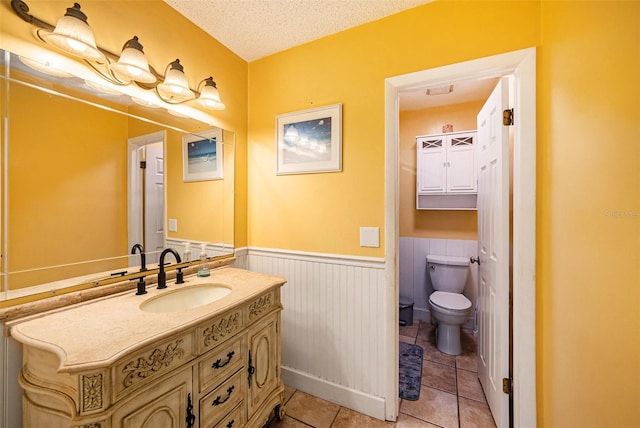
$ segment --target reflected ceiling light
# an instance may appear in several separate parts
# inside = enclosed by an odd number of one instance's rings
[[[85,84],[89,87],[96,91],[106,94],[115,95],[122,95],[122,93],[121,92],[114,89],[93,81],[89,80],[84,80]]]
[[[152,99],[146,99],[135,97],[132,96],[131,98],[133,102],[134,102],[139,105],[152,108],[157,108],[161,107],[161,106],[160,102]]]
[[[11,4],[13,9],[20,18],[38,28],[36,32],[39,39],[48,44],[76,57],[82,58],[87,66],[101,78],[113,85],[122,87],[130,85],[135,85],[154,94],[158,101],[157,105],[186,103],[194,100],[201,107],[212,110],[223,110],[226,106],[222,103],[216,84],[211,77],[201,80],[196,91],[191,89],[183,68],[178,59],[167,65],[164,76],[157,73],[149,64],[137,35],[126,42],[119,56],[96,45],[93,33],[87,22],[87,17],[80,9],[80,5],[76,2],[57,23],[55,27],[29,14],[29,8],[23,0],[12,0]]]
[[[54,61],[46,59],[41,62],[34,59],[21,56],[19,56],[20,61],[32,69],[37,71],[51,76],[62,77],[72,77],[73,75],[62,70],[56,65]]]

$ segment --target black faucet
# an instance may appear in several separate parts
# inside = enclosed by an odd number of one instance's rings
[[[140,253],[141,259],[141,265],[140,272],[146,271],[147,270],[146,265],[146,257],[143,246],[140,244],[135,244],[131,249],[131,254],[135,254],[137,249]]]
[[[177,263],[181,263],[181,259],[177,251],[168,247],[167,249],[163,250],[160,256],[159,263],[158,284],[157,289],[163,289],[167,288],[166,283],[166,274],[164,270],[164,259],[167,253],[173,254],[175,258]]]

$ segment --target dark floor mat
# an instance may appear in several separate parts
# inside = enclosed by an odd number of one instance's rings
[[[400,353],[399,360],[399,394],[400,398],[413,401],[418,400],[420,394],[420,390],[422,373],[423,350],[420,346],[399,342],[399,349]]]

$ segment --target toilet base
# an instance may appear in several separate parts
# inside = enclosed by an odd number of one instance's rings
[[[451,355],[460,355],[462,352],[460,334],[460,325],[447,325],[439,321],[436,332],[436,341],[437,349],[444,353]]]

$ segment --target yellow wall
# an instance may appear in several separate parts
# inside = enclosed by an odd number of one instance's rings
[[[110,257],[127,253],[127,180],[126,161],[127,121],[126,117],[55,96],[12,82],[9,89],[11,94],[9,108],[11,123],[8,136],[10,140],[8,178],[10,198],[8,240],[10,250],[9,272]],[[62,271],[39,271],[29,274],[14,274],[9,278],[12,289],[95,272],[97,266],[73,266]],[[123,262],[111,262],[100,265],[105,270],[115,268]],[[74,126],[60,127],[58,123],[67,123],[75,118]]]
[[[248,225],[249,245],[344,254],[382,256],[385,251],[358,248],[357,227],[384,225],[384,78],[532,46],[538,46],[537,291],[537,365],[538,421],[540,426],[563,427],[637,426],[640,397],[640,257],[640,145],[636,144],[640,121],[637,78],[640,74],[639,36],[640,2],[440,2],[433,3],[250,63],[250,81],[248,179],[249,192]],[[275,115],[338,102],[343,103],[343,172],[317,175],[275,176]]]
[[[249,66],[249,196],[248,219],[249,244],[254,246],[379,257],[384,254],[384,79],[391,76],[535,45],[538,41],[538,25],[539,3],[518,1],[509,7],[473,2],[437,2],[365,25],[253,62]],[[280,114],[334,103],[343,103],[343,172],[337,173],[275,176],[275,116]],[[381,248],[359,248],[359,230],[361,226],[380,226]]]
[[[538,225],[537,241],[538,323],[539,415],[544,426],[603,427],[640,426],[640,143],[640,93],[637,81],[640,71],[640,2],[543,2],[541,18],[542,40],[538,70]]]
[[[196,87],[199,80],[213,76],[227,109],[211,113],[217,121],[216,125],[234,132],[236,140],[235,246],[241,247],[247,244],[246,219],[247,192],[246,187],[246,140],[248,96],[247,92],[248,64],[216,40],[197,27],[161,0],[135,1],[117,1],[83,0],[81,4],[100,46],[112,52],[119,53],[125,41],[132,37],[133,33],[139,37],[151,65],[162,73],[167,63],[179,58],[192,87]],[[37,43],[33,36],[33,27],[16,16],[10,7],[10,2],[3,0],[0,4],[0,33],[33,43]],[[28,4],[33,15],[53,25],[70,4],[60,1],[30,0]],[[0,40],[5,48],[8,39]]]
[[[433,210],[416,210],[416,136],[442,133],[442,125],[447,124],[453,125],[454,132],[477,129],[476,117],[484,102],[479,101],[425,109],[400,112],[399,129],[399,231],[400,237],[412,237],[477,240],[477,211]]]

